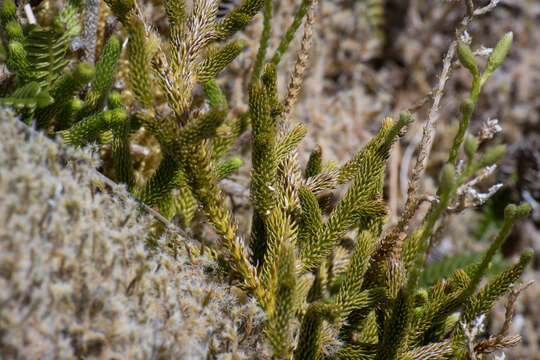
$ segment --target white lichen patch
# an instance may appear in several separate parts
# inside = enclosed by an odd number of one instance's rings
[[[191,262],[181,245],[173,257],[164,236],[160,239],[156,249],[145,247],[145,238],[152,219],[144,215],[122,187],[106,192],[101,190],[94,169],[99,162],[89,150],[75,150],[39,135],[30,134],[11,112],[0,110],[0,353],[3,359],[240,359],[254,357],[260,335],[261,311],[251,300],[240,302],[220,280],[214,264],[207,257]]]

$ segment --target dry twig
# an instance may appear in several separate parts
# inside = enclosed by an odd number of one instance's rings
[[[298,96],[303,79],[303,75],[306,68],[312,40],[313,29],[313,25],[315,21],[315,8],[319,0],[312,0],[307,10],[303,36],[301,43],[301,48],[297,55],[297,60],[288,87],[288,92],[284,102],[284,109],[282,113],[282,124],[286,123]]]
[[[391,230],[381,243],[384,248],[392,248],[394,245],[401,246],[394,243],[401,237],[400,234],[406,232],[409,223],[419,207],[420,203],[419,189],[420,185],[420,179],[424,176],[428,158],[432,148],[441,100],[443,96],[445,87],[453,68],[453,60],[456,52],[458,41],[465,32],[467,28],[475,16],[483,15],[493,9],[496,5],[497,1],[493,1],[488,5],[482,8],[475,10],[472,0],[464,0],[467,10],[467,14],[456,31],[456,36],[450,45],[443,61],[443,66],[436,89],[433,96],[433,102],[426,123],[424,124],[422,138],[419,147],[417,160],[411,175],[407,192],[407,200],[400,220]],[[406,173],[406,168],[401,174]]]

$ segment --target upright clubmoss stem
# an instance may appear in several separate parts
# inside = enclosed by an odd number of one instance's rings
[[[201,84],[205,93],[205,95],[208,100],[210,107],[215,107],[220,106],[226,108],[227,106],[227,101],[215,79],[214,78]]]
[[[299,7],[292,22],[287,31],[283,37],[271,60],[272,63],[277,66],[281,60],[282,56],[287,50],[289,46],[291,41],[292,41],[297,30],[300,26],[305,15],[306,15],[308,6],[312,0],[303,0]]]
[[[513,204],[506,206],[504,213],[504,223],[496,238],[491,244],[482,261],[475,272],[467,289],[464,293],[464,299],[473,294],[482,277],[486,271],[496,252],[502,245],[516,220],[529,214],[531,207],[528,203],[524,203],[518,207]]]
[[[265,0],[264,11],[264,17],[263,28],[259,48],[256,57],[251,79],[251,84],[255,84],[259,78],[265,58],[268,46],[271,33],[271,23],[273,12],[272,0]]]
[[[471,93],[469,97],[463,101],[460,107],[460,111],[462,115],[457,134],[454,138],[453,144],[451,148],[449,157],[448,162],[454,165],[456,164],[457,158],[459,151],[460,147],[464,140],[466,131],[469,125],[481,88],[481,80],[479,76],[475,76],[473,82]]]

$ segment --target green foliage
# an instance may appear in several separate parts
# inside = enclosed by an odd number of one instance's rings
[[[294,314],[294,302],[296,286],[295,262],[294,249],[291,244],[282,244],[278,258],[277,271],[280,273],[276,291],[276,301],[275,308],[269,319],[267,333],[275,355],[282,357],[286,356],[291,339],[292,333],[291,324]]]
[[[3,105],[11,106],[18,110],[27,122],[34,120],[38,128],[55,130],[49,134],[59,133],[63,135],[68,143],[79,147],[93,141],[102,141],[107,138],[106,134],[111,134],[113,161],[117,179],[127,184],[130,190],[135,184],[129,144],[129,134],[131,130],[130,118],[118,94],[109,99],[109,91],[117,72],[117,65],[122,48],[122,39],[118,36],[114,35],[109,38],[96,65],[79,61],[67,55],[70,43],[81,31],[80,19],[82,4],[79,0],[68,0],[48,28],[32,25],[22,29],[13,13],[13,3],[9,0],[3,4],[2,16],[4,28],[8,36],[8,55],[6,62],[10,70],[14,71],[17,76],[19,85],[9,96],[0,100]],[[90,86],[86,94],[81,93]]]
[[[504,35],[497,44],[493,51],[489,56],[485,70],[482,76],[482,82],[486,82],[489,77],[502,62],[506,56],[510,48],[511,44],[513,40],[513,33],[509,32]]]
[[[80,33],[81,29],[80,19],[80,15],[82,11],[82,6],[84,5],[82,0],[68,0],[64,6],[60,10],[58,19],[61,24],[64,24],[66,31],[65,35],[71,37],[76,36]]]
[[[151,70],[151,63],[152,49],[146,38],[146,33],[142,22],[139,18],[135,18],[127,25],[127,30],[131,39],[128,44],[129,64],[129,77],[132,89],[137,99],[144,107],[151,107],[153,88],[150,78]],[[113,6],[112,10],[115,10]]]
[[[22,43],[18,41],[11,41],[8,45],[7,57],[6,64],[9,70],[20,73],[23,78],[27,77],[28,79],[32,74],[28,71],[30,64],[27,58],[27,53]]]
[[[103,109],[108,92],[114,80],[118,62],[122,48],[122,39],[118,36],[113,35],[109,38],[99,59],[96,64],[96,75],[93,79],[90,85],[90,89],[87,93],[85,99],[85,105],[77,115],[81,119],[92,114],[100,111]]]
[[[75,118],[77,112],[82,109],[84,103],[78,98],[74,98],[66,103],[58,115],[55,124],[55,131],[65,130],[71,127]]]
[[[96,141],[101,133],[116,126],[120,123],[126,121],[127,115],[126,111],[122,109],[113,109],[115,110],[110,110],[87,117],[74,125],[68,130],[60,131],[68,143],[77,146],[81,146],[89,142]]]
[[[0,105],[12,107],[19,110],[24,109],[31,115],[36,109],[39,109],[45,108],[53,104],[54,100],[47,91],[43,91],[38,82],[33,81],[28,83],[25,85],[18,88],[8,97],[4,98],[0,98]],[[27,123],[31,118],[31,116],[26,118]]]
[[[22,77],[31,81],[37,81],[44,87],[54,83],[54,81],[69,63],[69,59],[66,58],[66,53],[69,46],[69,42],[73,39],[73,35],[66,32],[60,22],[54,22],[52,28],[44,28],[36,27],[28,31],[24,41],[25,49],[30,68],[26,69],[24,73],[19,73]]]
[[[6,39],[9,41],[14,41],[23,42],[24,40],[24,35],[22,29],[20,25],[17,21],[11,21],[5,25],[5,31]]]
[[[0,16],[8,45],[8,56],[6,63],[11,71],[16,72],[19,78],[25,83],[36,81],[44,88],[49,88],[69,63],[66,54],[70,42],[79,33],[80,29],[77,18],[80,14],[80,2],[76,0],[68,1],[58,16],[54,19],[49,27],[41,27],[32,25],[22,28],[17,17],[17,8],[13,0],[7,0],[1,4]]]
[[[177,166],[170,155],[165,155],[159,166],[155,171],[152,177],[148,180],[143,188],[139,192],[138,196],[142,201],[151,206],[158,205],[164,206],[169,198],[169,194],[175,185],[174,181],[176,173],[179,171]]]
[[[465,307],[464,312],[462,317],[466,322],[470,322],[480,315],[488,312],[491,308],[496,300],[507,292],[510,285],[514,282],[519,279],[524,269],[531,259],[533,254],[532,250],[528,249],[523,253],[518,263],[507,268],[493,279],[481,289],[479,291],[476,296],[470,298]]]
[[[478,76],[478,69],[476,63],[476,59],[471,50],[465,43],[459,41],[457,51],[459,60],[464,67],[468,69],[473,76]]]
[[[264,5],[264,16],[263,29],[259,46],[254,66],[253,67],[252,76],[251,80],[253,84],[256,82],[260,75],[261,71],[268,47],[271,34],[271,20],[273,15],[273,11],[272,0],[265,0]]]
[[[322,148],[318,145],[311,153],[307,164],[306,165],[306,170],[304,176],[305,178],[309,178],[318,175],[322,170]]]
[[[130,118],[127,114],[127,110],[124,106],[121,99],[121,94],[114,92],[109,95],[109,107],[112,111],[119,110],[127,116],[118,115],[111,118],[111,122],[109,128],[111,128],[113,133],[113,141],[112,145],[113,161],[117,179],[120,182],[125,183],[130,191],[134,189],[135,184],[134,173],[129,145],[129,135],[131,127]]]
[[[230,11],[224,19],[219,22],[216,26],[217,35],[218,39],[223,40],[229,37],[238,31],[246,27],[251,21],[252,17],[257,14],[264,4],[264,0],[243,0],[237,7]]]
[[[300,336],[298,346],[295,351],[294,358],[296,360],[306,359],[307,360],[317,360],[321,358],[322,326],[324,321],[329,320],[331,321],[338,315],[334,305],[315,302],[315,303],[310,304],[305,314],[300,331]]]
[[[110,7],[115,16],[124,24],[127,22],[135,6],[134,0],[105,0],[106,4]]]
[[[171,26],[179,26],[185,19],[186,14],[185,11],[185,2],[180,0],[170,0],[165,2],[165,11],[170,22]]]
[[[13,21],[17,21],[17,6],[16,6],[14,1],[10,1],[9,0],[2,2],[2,3],[0,11],[0,19],[3,26],[5,26],[9,23]]]
[[[270,214],[273,206],[273,194],[272,185],[275,181],[277,169],[276,157],[274,150],[277,133],[276,120],[272,118],[270,112],[270,97],[265,87],[260,84],[253,89],[250,98],[250,115],[253,133],[252,180],[252,191],[254,210],[261,216],[266,216]]]
[[[239,41],[235,41],[218,50],[212,49],[208,51],[206,59],[201,64],[197,75],[200,82],[205,82],[213,79],[217,76],[219,72],[239,55],[243,48],[243,43]]]
[[[46,128],[52,120],[64,107],[82,88],[90,80],[94,77],[95,69],[93,65],[88,63],[80,63],[71,70],[60,76],[52,85],[50,91],[51,96],[55,99],[55,102],[46,108],[38,110],[35,115],[37,122],[37,126],[41,128]]]
[[[296,12],[291,24],[283,36],[280,43],[273,56],[271,61],[274,65],[278,65],[283,55],[287,50],[290,44],[293,39],[296,32],[302,23],[303,18],[305,17],[310,0],[302,0]]]
[[[223,179],[227,178],[237,171],[242,165],[242,161],[239,157],[235,156],[234,156],[219,163],[216,168],[218,175],[218,179]]]
[[[216,79],[212,79],[201,84],[204,90],[206,98],[207,98],[210,106],[212,107],[216,106],[220,106],[227,107],[227,102],[215,80]]]
[[[92,70],[76,67],[67,74],[63,72],[70,62],[67,56],[67,50],[70,42],[78,34],[80,27],[75,19],[80,13],[80,4],[76,1],[68,1],[58,17],[54,19],[49,27],[42,27],[31,25],[22,28],[16,15],[16,6],[11,0],[7,0],[2,4],[1,17],[8,45],[6,64],[10,71],[14,72],[18,81],[18,87],[4,99],[0,100],[3,104],[15,107],[27,122],[35,115],[39,127],[46,127],[51,119],[65,104],[69,99],[65,96],[73,96],[93,75]]]

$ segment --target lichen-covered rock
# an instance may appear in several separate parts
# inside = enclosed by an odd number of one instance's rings
[[[27,129],[9,111],[0,110],[0,353],[3,359],[229,359],[255,358],[262,313],[252,301],[241,302],[222,284],[211,260],[201,257],[190,260],[182,245],[173,252],[164,236],[159,240],[157,248],[152,250],[145,247],[145,238],[152,219],[143,214],[122,186],[111,192],[100,191],[100,180],[94,169],[99,161],[89,150],[75,150]]]

